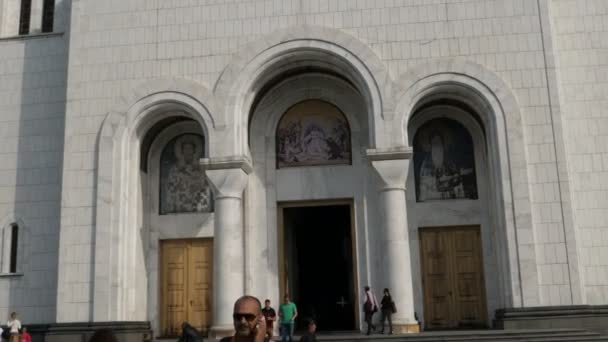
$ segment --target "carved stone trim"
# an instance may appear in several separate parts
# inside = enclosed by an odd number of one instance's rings
[[[389,160],[406,159],[411,159],[413,155],[413,149],[408,146],[397,146],[397,147],[370,149],[368,149],[365,152],[368,160],[373,161]]]

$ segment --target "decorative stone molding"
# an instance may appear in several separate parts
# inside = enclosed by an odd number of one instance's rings
[[[216,201],[226,198],[242,199],[242,194],[246,185],[248,180],[248,176],[244,170],[240,168],[232,168],[228,169],[222,169],[208,170],[205,172],[214,191]],[[218,214],[217,209],[216,211],[216,217]]]
[[[371,164],[381,180],[381,191],[394,190],[398,189],[401,190],[406,190],[406,181],[408,173],[410,160],[413,154],[412,148],[403,146],[401,147],[397,147],[382,149],[368,149],[366,152],[367,158],[370,160]]]
[[[367,149],[366,154],[367,158],[371,161],[389,160],[404,159],[411,159],[413,152],[413,148],[406,146],[399,146],[395,147],[387,148]]]

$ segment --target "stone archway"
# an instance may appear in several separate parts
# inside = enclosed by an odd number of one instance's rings
[[[136,232],[142,224],[141,195],[141,183],[139,169],[141,143],[149,129],[156,123],[171,116],[183,116],[198,122],[207,140],[206,145],[213,146],[217,121],[214,115],[215,103],[211,94],[203,85],[184,79],[164,79],[142,84],[124,97],[118,105],[116,110],[110,113],[103,122],[98,141],[98,162],[95,223],[95,249],[92,254],[95,261],[93,297],[93,321],[140,320],[147,320],[147,310],[141,310],[146,307],[148,291],[146,283],[136,281],[138,273],[145,280],[146,260],[135,257],[135,251],[144,249],[143,242]]]
[[[369,124],[370,146],[384,146],[387,132],[383,121],[393,115],[387,109],[392,107],[393,82],[384,64],[369,46],[340,30],[314,26],[303,26],[276,31],[249,44],[238,53],[223,71],[214,88],[214,93],[223,105],[223,114],[227,133],[238,137],[232,148],[235,155],[247,153],[248,132],[247,127],[251,108],[259,91],[285,72],[304,67],[315,67],[319,69],[332,70],[340,74],[354,84],[366,100],[367,110],[369,114]]]
[[[521,114],[516,100],[510,89],[497,75],[477,64],[457,59],[444,59],[421,65],[414,68],[400,77],[398,82],[403,88],[396,106],[395,124],[401,127],[401,134],[392,137],[399,139],[393,143],[409,141],[408,133],[409,122],[416,110],[425,104],[443,98],[462,102],[471,108],[478,114],[485,133],[488,152],[489,184],[497,184],[492,199],[492,209],[494,224],[502,235],[500,266],[508,276],[501,281],[503,303],[507,306],[539,305],[538,274],[533,243],[519,241],[517,236],[530,234],[532,227],[530,208],[516,207],[513,198],[514,184],[524,191],[518,191],[518,200],[529,204],[529,196]],[[525,248],[526,254],[519,254]]]

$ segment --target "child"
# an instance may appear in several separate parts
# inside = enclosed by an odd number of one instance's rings
[[[16,312],[12,312],[10,318],[10,319],[7,324],[10,334],[9,342],[20,342],[19,339],[19,331],[21,328],[21,324],[20,322],[17,318],[17,314]]]
[[[26,327],[24,327],[23,326],[22,331],[20,338],[20,341],[23,342],[32,342],[31,336],[29,334]]]

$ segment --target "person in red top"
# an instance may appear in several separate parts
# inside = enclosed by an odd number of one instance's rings
[[[31,336],[29,334],[26,327],[23,327],[22,330],[20,337],[20,342],[32,342]]]

